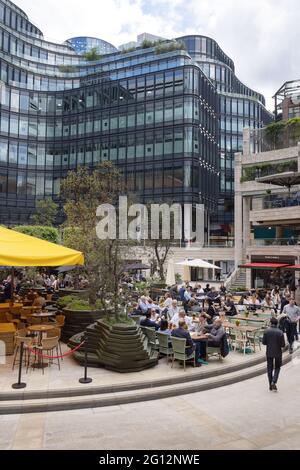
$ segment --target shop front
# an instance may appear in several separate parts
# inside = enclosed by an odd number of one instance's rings
[[[293,256],[259,255],[251,257],[251,262],[240,266],[241,268],[251,269],[251,288],[259,288],[272,289],[277,285],[282,288],[288,285],[293,289],[295,285],[295,269],[291,266],[295,266],[297,257]]]

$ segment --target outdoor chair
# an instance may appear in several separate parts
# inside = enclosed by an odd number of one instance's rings
[[[167,356],[167,364],[169,361],[169,356],[171,356],[173,352],[172,346],[171,346],[169,342],[170,336],[166,334],[159,332],[156,333],[159,345],[159,353]]]
[[[222,360],[221,350],[220,346],[217,347],[207,346],[206,353],[207,351],[207,358],[211,357],[212,356],[218,356],[219,360]]]
[[[249,341],[245,335],[240,331],[237,329],[233,331],[233,334],[235,337],[233,344],[234,344],[234,350],[240,349],[238,350],[243,351],[244,354],[246,354],[246,349],[249,343]]]
[[[46,332],[46,336],[47,340],[49,338],[58,337],[58,345],[60,354],[62,357],[62,352],[60,339],[61,335],[61,329],[58,327],[54,328]],[[62,358],[61,358],[62,360],[64,359]]]
[[[262,330],[258,330],[253,332],[248,332],[247,337],[249,341],[249,344],[252,348],[253,346],[253,351],[255,354],[256,350],[256,345],[258,345],[260,351],[261,349],[261,336]]]
[[[46,338],[42,339],[41,346],[37,346],[35,347],[39,352],[40,353],[53,356],[55,352],[58,357],[59,353],[58,351],[59,347],[59,338],[57,337],[53,337],[49,338]],[[48,363],[49,367],[53,364],[54,364],[58,365],[59,371],[60,369],[60,360],[61,359],[57,358],[57,363],[54,362],[54,359],[49,358]],[[41,360],[43,374],[44,376],[44,358],[41,356],[40,358]],[[35,361],[33,362],[36,362],[37,358],[37,356],[35,356]]]
[[[26,336],[28,332],[27,329],[21,329],[23,330],[18,330],[15,335],[15,351],[12,368],[13,371],[16,364],[17,363],[19,363],[20,359],[20,350],[22,341],[24,343],[23,356],[24,365],[26,366],[26,373],[27,373],[30,361],[30,351],[28,348],[33,346],[33,341],[32,337],[28,337]],[[18,356],[19,354],[19,359],[17,360]]]
[[[174,360],[178,360],[184,363],[184,370],[186,370],[186,362],[189,361],[193,361],[193,365],[195,368],[195,351],[194,351],[189,355],[186,354],[186,339],[176,338],[171,336],[171,340],[173,352],[172,359],[172,367],[173,369]]]
[[[142,330],[148,339],[148,343],[151,347],[151,349],[158,350],[159,348],[159,344],[156,336],[156,332],[154,328],[146,327],[142,327]]]

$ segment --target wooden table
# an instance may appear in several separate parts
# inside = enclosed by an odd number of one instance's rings
[[[2,351],[0,347],[0,354],[1,356],[4,352],[6,355],[12,355],[14,351],[14,337],[16,330],[15,325],[12,323],[0,323],[0,341],[3,341],[5,345],[5,351]]]
[[[200,335],[196,332],[192,332],[194,333],[191,333],[191,337],[193,341],[202,340],[208,340],[209,338],[205,335]]]
[[[30,316],[37,318],[47,318],[53,316],[55,316],[55,313],[50,311],[48,312],[34,313]]]

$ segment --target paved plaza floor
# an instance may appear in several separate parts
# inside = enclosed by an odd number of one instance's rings
[[[167,362],[166,358],[160,359],[158,365],[152,368],[143,371],[131,373],[120,373],[107,370],[100,368],[89,368],[88,373],[93,379],[93,383],[89,386],[115,385],[126,383],[136,383],[146,381],[154,381],[161,378],[169,378],[181,376],[185,374],[186,376],[197,375],[210,371],[220,372],[225,366],[251,362],[254,357],[264,354],[264,346],[262,346],[262,351],[245,355],[238,351],[231,351],[229,355],[224,359],[220,361],[217,356],[209,358],[209,365],[199,368],[195,368],[187,364],[185,373],[181,364],[176,361],[173,368]],[[50,368],[46,367],[43,374],[41,369],[29,369],[28,373],[24,370],[22,380],[28,385],[24,391],[69,389],[82,388],[77,379],[83,376],[84,369],[76,361],[73,357],[69,356],[64,359],[61,363],[61,370],[54,364]],[[14,393],[11,387],[12,384],[17,381],[18,373],[18,366],[15,366],[14,372],[12,369],[13,356],[8,356],[6,364],[0,366],[0,392],[4,392],[8,391]],[[69,351],[66,345],[62,344],[63,353]]]
[[[32,414],[0,416],[0,449],[96,449],[100,450],[127,449],[256,449],[300,449],[300,409],[299,405],[300,387],[300,359],[296,358],[282,369],[277,394],[268,390],[266,376],[262,376],[224,387],[187,395],[159,400],[102,408]]]

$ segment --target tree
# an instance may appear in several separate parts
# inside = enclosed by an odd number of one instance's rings
[[[119,239],[99,239],[96,230],[98,220],[96,214],[97,208],[102,204],[116,205],[119,197],[125,190],[123,180],[118,170],[109,162],[104,162],[91,172],[87,167],[81,167],[74,171],[69,172],[67,178],[62,181],[61,190],[62,197],[65,201],[64,209],[67,217],[64,238],[64,242],[67,246],[83,251],[85,258],[85,270],[89,283],[89,302],[91,306],[95,305],[98,295],[102,301],[103,307],[107,310],[107,300],[109,300],[117,319],[120,311],[119,305],[124,300],[124,296],[120,291],[120,282],[125,262],[124,256],[128,254],[129,247],[127,242]]]
[[[36,206],[36,212],[32,215],[31,219],[34,225],[49,226],[49,227],[54,225],[58,210],[58,205],[51,198],[47,198],[42,200],[37,201]]]
[[[163,284],[165,281],[165,270],[164,266],[168,257],[171,253],[171,249],[172,241],[171,239],[167,240],[158,239],[156,240],[148,240],[147,245],[150,252],[149,259],[151,266],[151,272],[157,270],[159,275],[160,280]]]
[[[94,47],[90,49],[91,50],[87,52],[83,55],[86,60],[89,61],[95,61],[100,60],[102,56],[99,54],[98,49],[97,47]]]

